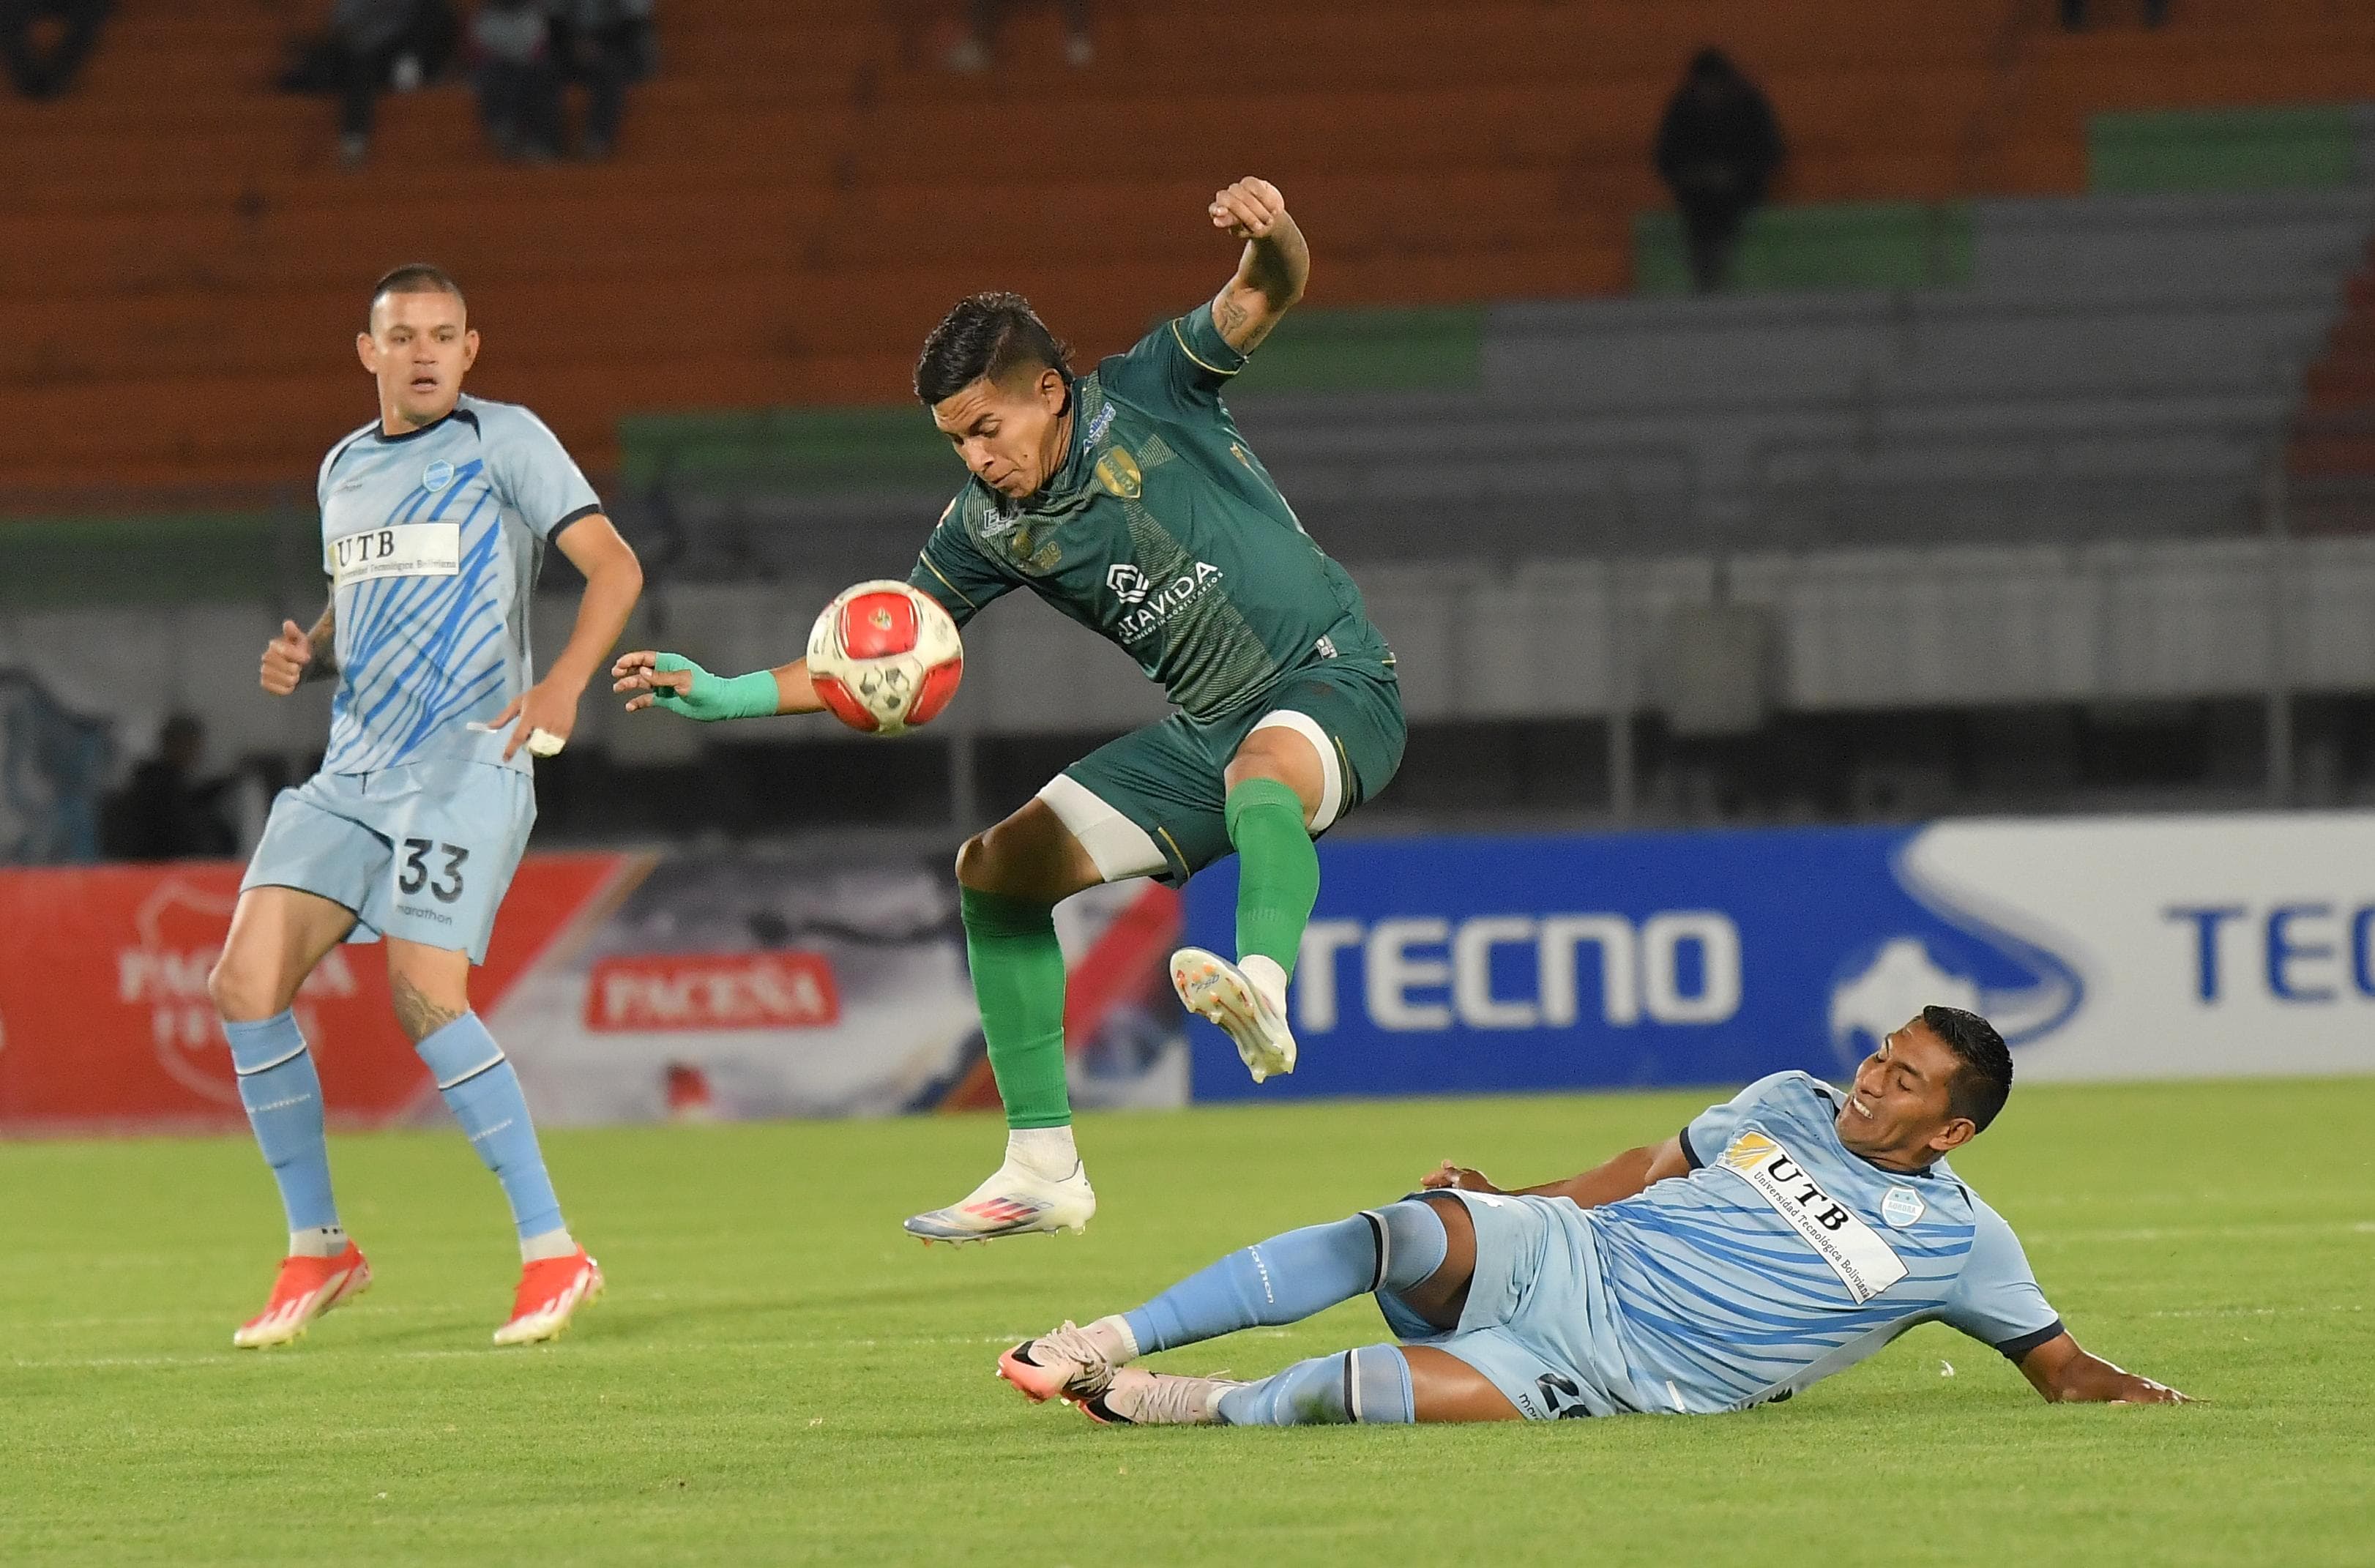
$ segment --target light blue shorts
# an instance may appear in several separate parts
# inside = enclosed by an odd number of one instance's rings
[[[333,901],[354,913],[357,922],[347,941],[372,942],[385,935],[467,954],[483,963],[498,908],[523,855],[536,814],[532,778],[526,771],[449,758],[356,774],[321,773],[278,795],[241,887],[288,886]]]
[[[1612,1330],[1599,1290],[1596,1244],[1579,1208],[1567,1199],[1453,1192],[1467,1208],[1475,1230],[1475,1267],[1458,1327],[1443,1332],[1419,1317],[1388,1291],[1376,1295],[1388,1326],[1403,1342],[1438,1348],[1477,1370],[1530,1419],[1562,1419],[1617,1413],[1618,1408],[1590,1369],[1600,1354],[1594,1338]]]

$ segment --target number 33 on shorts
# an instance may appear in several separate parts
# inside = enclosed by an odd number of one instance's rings
[[[425,890],[439,902],[451,904],[460,899],[465,890],[463,868],[469,857],[469,850],[460,846],[417,838],[405,838],[397,864],[397,891],[409,897]]]

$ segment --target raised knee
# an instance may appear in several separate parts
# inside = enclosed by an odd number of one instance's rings
[[[996,881],[997,856],[991,843],[991,831],[986,831],[969,837],[961,846],[956,855],[955,873],[959,885],[979,891],[998,891]]]

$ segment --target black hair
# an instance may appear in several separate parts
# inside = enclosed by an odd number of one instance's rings
[[[1998,1030],[1977,1013],[1956,1008],[1934,1005],[1923,1007],[1920,1017],[1924,1025],[1955,1053],[1960,1064],[1948,1087],[1950,1115],[1970,1119],[1976,1131],[1984,1131],[2006,1102],[2015,1073],[2008,1049]]]
[[[367,301],[367,331],[370,312],[383,297],[392,294],[439,293],[448,294],[467,306],[461,289],[454,278],[442,268],[429,263],[409,263],[398,266],[383,275],[374,285]]]
[[[985,292],[964,298],[951,310],[927,337],[915,371],[915,392],[925,406],[934,406],[979,380],[1003,381],[1011,371],[1027,367],[1053,368],[1069,381],[1069,347],[1054,336],[1023,296],[1010,292]]]

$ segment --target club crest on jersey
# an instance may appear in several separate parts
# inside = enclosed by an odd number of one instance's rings
[[[442,459],[430,463],[424,470],[420,483],[422,489],[431,493],[442,492],[453,483],[456,471],[450,462]]]
[[[1765,1133],[1747,1129],[1737,1136],[1714,1165],[1741,1177],[1814,1249],[1859,1304],[1873,1299],[1906,1276],[1908,1267],[1885,1242],[1847,1207],[1824,1191],[1785,1146]]]
[[[1893,1228],[1904,1229],[1917,1222],[1925,1211],[1925,1207],[1920,1196],[1908,1186],[1899,1185],[1890,1188],[1882,1200],[1881,1214],[1885,1222]]]
[[[1094,472],[1101,484],[1113,495],[1127,500],[1137,499],[1142,492],[1142,473],[1137,462],[1126,449],[1116,446],[1098,458],[1094,466]]]

